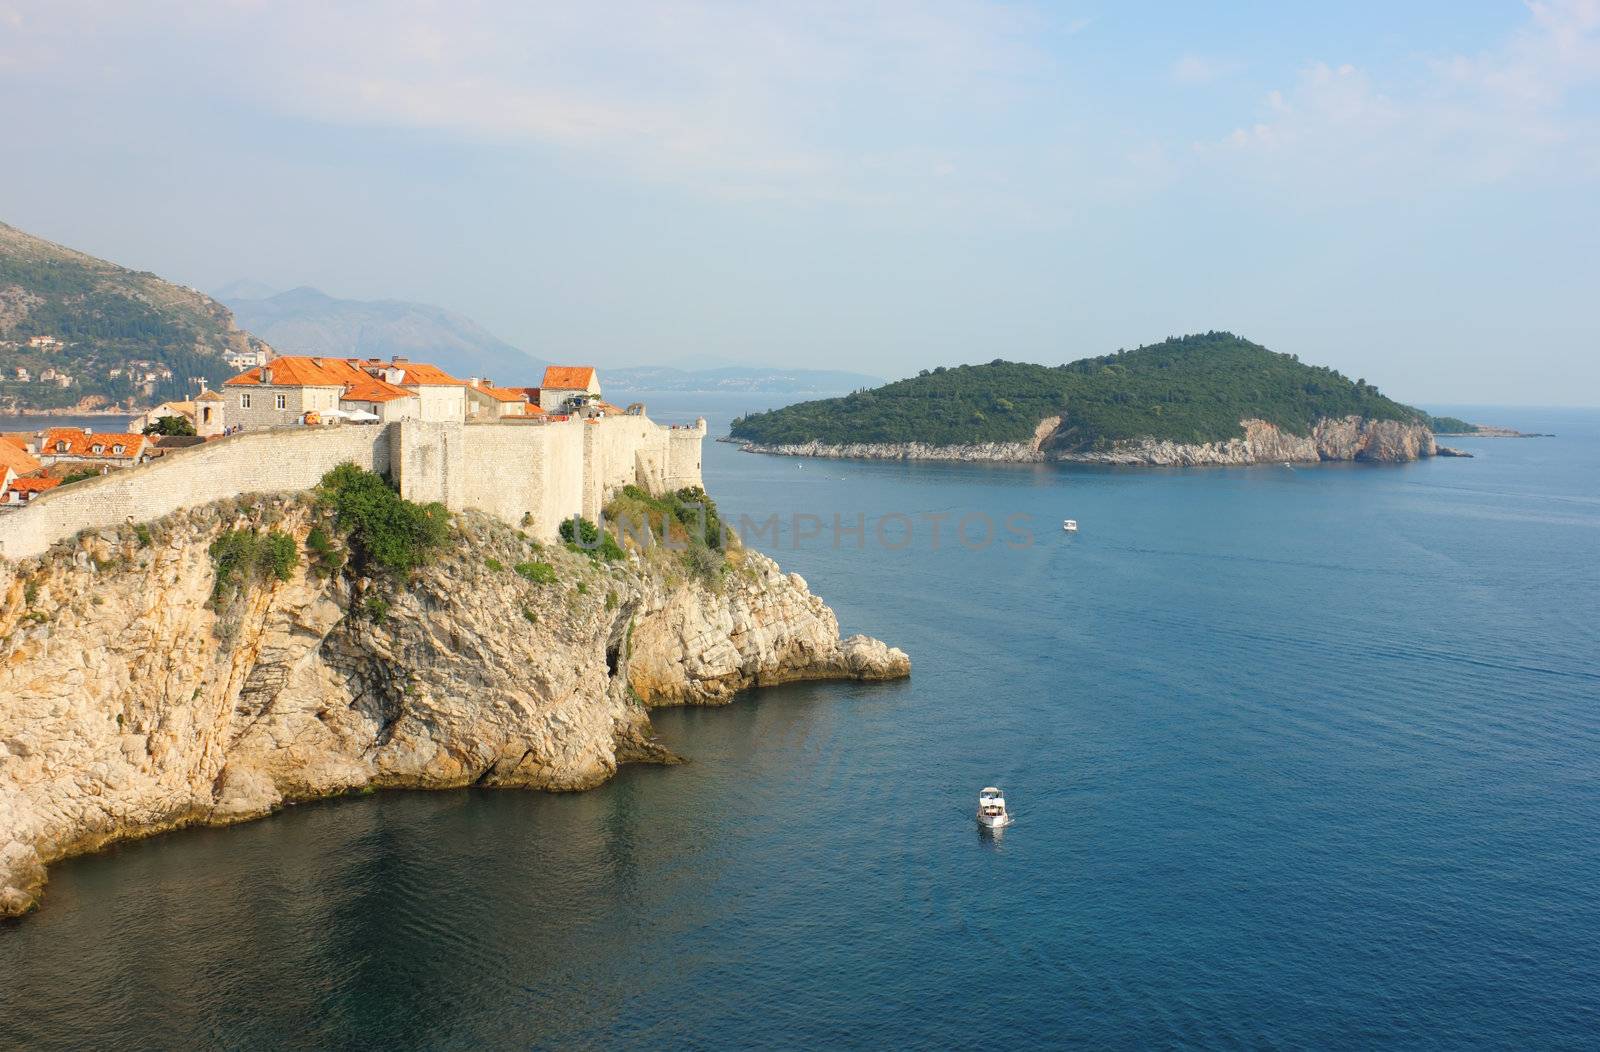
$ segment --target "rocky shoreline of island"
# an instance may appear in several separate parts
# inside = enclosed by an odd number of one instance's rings
[[[1471,458],[1471,452],[1439,444],[1431,431],[1419,424],[1388,420],[1369,420],[1355,416],[1317,421],[1308,435],[1295,435],[1262,420],[1242,420],[1241,437],[1220,442],[1184,443],[1148,438],[1119,441],[1098,449],[1053,448],[1050,442],[1061,422],[1059,416],[1041,421],[1031,442],[942,445],[918,443],[820,443],[766,444],[733,438],[743,451],[773,455],[847,459],[951,461],[978,463],[1038,463],[1042,462],[1159,467],[1236,466],[1267,463],[1313,463],[1333,461],[1400,463],[1436,456]]]

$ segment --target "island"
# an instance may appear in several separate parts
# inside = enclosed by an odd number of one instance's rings
[[[1386,397],[1364,379],[1350,379],[1332,368],[1303,364],[1296,355],[1277,353],[1229,332],[1206,332],[1053,367],[995,359],[987,364],[925,370],[915,377],[841,397],[806,402],[734,419],[729,437],[750,452],[828,457],[988,461],[1058,461],[1111,464],[1180,466],[1345,460],[1400,462],[1431,456],[1471,456],[1435,442],[1435,433],[1475,434],[1477,424],[1434,416]]]

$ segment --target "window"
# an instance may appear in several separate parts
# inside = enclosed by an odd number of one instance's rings
[[[275,395],[275,409],[282,410],[286,409],[286,395],[282,394]]]
[[[125,447],[121,444],[117,444],[113,446],[113,453],[119,455],[123,454]]]
[[[103,445],[97,443],[92,446],[92,453],[96,455],[101,455],[104,451]]]
[[[247,409],[251,408],[251,395],[247,393],[240,396],[240,407],[243,409]]]
[[[65,441],[59,441],[56,445],[56,451],[59,453],[66,453],[69,448],[69,444]]]

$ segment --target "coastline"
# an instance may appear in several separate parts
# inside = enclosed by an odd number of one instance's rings
[[[328,575],[305,558],[284,576],[218,601],[212,544],[227,532],[272,525],[305,551],[319,516],[313,500],[297,495],[232,499],[182,510],[150,524],[89,531],[39,557],[0,564],[0,759],[0,918],[36,907],[51,862],[186,826],[235,824],[272,813],[291,803],[387,788],[433,789],[473,786],[579,791],[603,785],[623,764],[679,762],[653,740],[649,711],[660,706],[725,704],[745,689],[806,680],[889,680],[910,676],[910,658],[866,635],[841,638],[837,616],[801,579],[754,550],[735,549],[725,572],[711,580],[686,572],[673,551],[644,551],[618,562],[600,562],[557,545],[534,546],[520,530],[476,512],[459,513],[452,547],[408,580]],[[550,578],[542,583],[511,568],[537,558]],[[107,641],[106,622],[137,624],[139,630]]]
[[[1437,444],[1434,434],[1421,425],[1353,417],[1319,420],[1308,435],[1294,435],[1262,420],[1241,420],[1242,436],[1218,442],[1186,443],[1150,438],[1117,441],[1104,450],[1089,451],[1050,449],[1050,439],[1060,424],[1059,416],[1040,421],[1032,441],[962,445],[938,445],[923,443],[761,443],[728,436],[745,452],[838,459],[1029,463],[1049,462],[1121,466],[1186,467],[1349,461],[1400,463],[1436,456],[1471,458],[1470,452]]]

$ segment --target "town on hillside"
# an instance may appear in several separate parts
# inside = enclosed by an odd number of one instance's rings
[[[286,428],[320,428],[385,424],[405,419],[439,422],[500,422],[533,426],[614,416],[643,416],[644,407],[636,403],[624,409],[603,400],[597,370],[589,366],[549,366],[538,387],[496,385],[486,378],[457,379],[432,364],[396,357],[389,360],[286,355],[259,359],[242,356],[233,364],[246,367],[216,390],[201,382],[198,393],[186,400],[164,402],[132,420],[125,431],[105,432],[69,427],[0,434],[0,511],[21,508],[51,489],[148,462],[173,451],[244,432]]]

